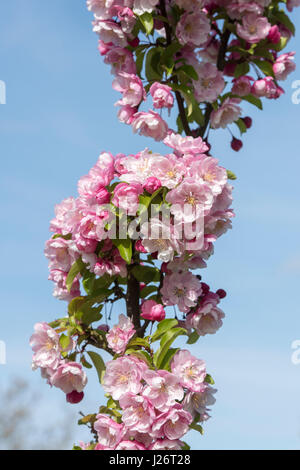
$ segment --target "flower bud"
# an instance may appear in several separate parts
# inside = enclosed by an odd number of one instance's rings
[[[76,404],[80,403],[83,399],[84,397],[84,393],[82,392],[78,392],[75,390],[66,395],[66,401],[71,404]]]
[[[238,152],[243,146],[243,144],[241,140],[240,139],[236,139],[234,136],[231,143],[231,147],[234,151]]]

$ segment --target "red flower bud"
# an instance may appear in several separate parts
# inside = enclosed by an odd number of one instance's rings
[[[80,403],[83,399],[84,397],[84,393],[82,392],[78,392],[75,390],[66,395],[66,401],[71,404],[76,404]]]
[[[238,152],[243,146],[243,144],[241,140],[237,139],[234,136],[231,143],[231,147],[233,150]]]

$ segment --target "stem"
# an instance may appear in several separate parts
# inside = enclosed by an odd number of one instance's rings
[[[184,105],[184,101],[179,91],[176,91],[175,94],[181,120],[183,128],[186,134],[187,135],[191,136],[192,134],[188,121],[185,110]],[[167,46],[168,46],[172,44],[172,30],[167,20],[164,23],[164,29],[165,27]],[[167,18],[167,13],[165,4],[165,0],[160,0],[159,6],[163,17]],[[178,80],[176,76],[172,79],[173,83],[178,84]]]
[[[140,285],[134,276],[132,272],[133,267],[139,264],[139,260],[137,256],[135,261],[132,265],[128,267],[128,278],[126,298],[127,316],[130,317],[139,336],[141,334],[140,330],[141,326],[140,319],[140,307],[139,303],[140,299]]]

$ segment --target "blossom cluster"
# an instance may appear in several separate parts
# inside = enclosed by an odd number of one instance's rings
[[[127,273],[127,266],[118,249],[112,240],[116,235],[112,235],[112,231],[126,216],[126,221],[135,219],[140,228],[136,234],[135,250],[142,255],[150,254],[163,263],[165,278],[161,292],[164,305],[177,305],[180,311],[186,313],[197,304],[197,299],[201,296],[202,290],[200,281],[190,270],[206,267],[206,261],[212,253],[214,242],[231,227],[231,219],[234,214],[230,207],[232,202],[232,187],[228,182],[227,170],[220,166],[215,158],[207,154],[208,148],[201,138],[185,137],[170,132],[163,142],[174,151],[166,155],[153,153],[147,149],[136,155],[118,155],[114,157],[107,153],[102,153],[97,163],[90,171],[88,175],[81,178],[78,184],[79,198],[68,198],[55,208],[56,216],[49,228],[56,233],[46,244],[45,253],[49,261],[50,278],[55,284],[54,296],[64,300],[70,300],[80,295],[79,272],[74,278],[70,289],[67,285],[68,276],[79,259],[87,271],[97,277],[105,276],[124,278]],[[145,213],[144,222],[141,217],[141,203],[150,200],[165,211],[153,215],[151,211]],[[132,239],[134,234],[128,229],[125,233],[126,240],[128,231]]]
[[[75,345],[74,340],[70,340],[68,347],[65,350],[60,343],[60,338],[55,329],[51,328],[46,322],[35,324],[35,331],[30,340],[30,344],[34,352],[33,356],[32,365],[33,370],[40,368],[42,377],[46,379],[49,385],[61,389],[66,395],[66,400],[72,404],[80,402],[84,396],[83,390],[87,383],[87,376],[83,369],[81,364],[72,361],[68,361],[62,358],[62,353],[74,349]]]
[[[206,380],[207,376],[205,362],[194,357],[188,350],[179,350],[174,354],[170,364],[169,370],[155,368],[133,355],[122,355],[107,363],[105,372],[102,382],[104,389],[109,397],[109,401],[114,403],[112,416],[101,412],[95,416],[93,428],[97,433],[97,442],[92,444],[84,445],[83,448],[91,447],[96,450],[160,450],[165,449],[180,450],[184,444],[180,439],[185,435],[193,423],[205,421],[209,418],[209,407],[215,403],[214,395],[215,391]],[[132,331],[133,326],[128,319],[124,324],[124,317],[120,316],[119,324],[116,328],[119,332],[119,336],[124,340],[123,333]],[[110,340],[116,351],[120,350],[118,341]],[[125,352],[128,336],[121,349]],[[116,332],[112,335],[116,338]]]
[[[192,135],[199,132],[202,137],[209,127],[213,129],[225,128],[235,122],[242,134],[251,127],[252,121],[250,117],[242,118],[241,104],[243,100],[262,108],[261,98],[278,99],[284,91],[278,82],[285,80],[289,74],[295,70],[294,52],[280,54],[294,32],[293,25],[277,0],[258,0],[251,2],[240,0],[162,0],[87,0],[88,9],[94,13],[93,31],[99,36],[99,50],[106,64],[110,64],[114,75],[113,88],[123,96],[116,104],[120,107],[118,115],[121,122],[131,125],[133,131],[160,141],[166,137],[169,127],[160,114],[165,108],[169,112],[174,105],[175,95],[179,105],[178,92],[192,110],[188,112],[189,123],[183,126],[181,109],[179,127]],[[153,107],[143,112],[141,108],[149,93]],[[231,143],[232,148],[237,151],[242,147],[242,141],[234,137]],[[286,5],[289,12],[299,5],[298,1],[288,0]],[[209,117],[209,122],[205,122],[204,115]],[[193,122],[198,126],[195,130],[192,126]]]

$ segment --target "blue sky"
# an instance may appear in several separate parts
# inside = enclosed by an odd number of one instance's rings
[[[0,247],[2,269],[0,273],[1,297],[1,316],[0,339],[7,343],[7,366],[0,366],[0,392],[14,375],[22,375],[40,392],[44,405],[40,410],[40,418],[48,413],[49,407],[59,410],[64,402],[63,393],[49,389],[37,374],[30,371],[31,352],[27,343],[35,322],[48,321],[64,314],[65,304],[52,298],[52,284],[47,280],[48,272],[43,250],[54,205],[70,195],[76,195],[76,184],[80,176],[87,173],[101,151],[134,153],[149,145],[153,149],[164,151],[163,146],[148,139],[133,135],[131,129],[118,122],[113,104],[119,97],[111,88],[112,75],[97,53],[97,39],[91,29],[91,16],[86,10],[84,0],[53,0],[49,2],[15,0],[0,3],[0,79],[7,83],[7,105],[0,105],[1,213]],[[224,326],[217,335],[206,337],[192,348],[195,355],[205,359],[218,389],[217,402],[212,411],[212,419],[206,424],[204,437],[191,433],[188,440],[194,449],[300,449],[300,367],[291,363],[291,342],[300,338],[299,282],[300,278],[299,152],[300,106],[292,104],[292,82],[300,78],[299,70],[285,83],[286,95],[279,101],[265,102],[265,112],[247,109],[254,119],[253,129],[246,135],[244,149],[238,153],[232,152],[229,146],[230,135],[221,131],[213,133],[213,153],[222,164],[236,173],[234,208],[237,214],[232,231],[218,241],[214,255],[202,277],[214,288],[224,288],[229,293],[222,306],[227,316]],[[86,412],[93,411],[101,402],[103,395],[97,384],[94,374],[90,374],[86,403],[79,408]],[[300,52],[300,36],[288,48]],[[300,9],[292,14],[296,27],[300,22]],[[87,437],[80,427],[76,432],[76,439]]]

